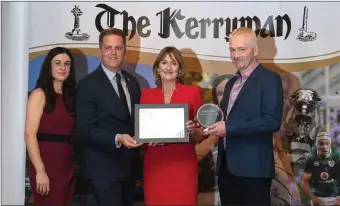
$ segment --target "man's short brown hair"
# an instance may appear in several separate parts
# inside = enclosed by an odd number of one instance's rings
[[[121,36],[123,40],[124,48],[126,47],[126,38],[122,30],[117,28],[108,28],[104,30],[100,33],[99,38],[99,47],[101,47],[103,42],[103,38],[106,36],[113,35]]]

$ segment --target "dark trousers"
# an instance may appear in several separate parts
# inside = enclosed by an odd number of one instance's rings
[[[98,206],[130,206],[132,205],[134,200],[135,194],[136,181],[132,180],[133,179],[128,180],[120,181],[122,180],[106,179],[90,179],[90,184],[96,201]]]
[[[222,160],[218,178],[219,192],[220,193],[221,205],[258,205],[267,206],[271,205],[270,194],[271,182],[271,178],[261,178],[243,177],[239,177],[232,174],[228,168],[226,162],[225,155],[224,153]]]

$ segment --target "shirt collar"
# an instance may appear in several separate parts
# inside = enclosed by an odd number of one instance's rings
[[[121,69],[117,72],[114,72],[108,69],[101,63],[101,68],[102,66],[103,70],[107,76],[110,80],[114,80],[113,79],[117,73],[119,73],[122,77]]]

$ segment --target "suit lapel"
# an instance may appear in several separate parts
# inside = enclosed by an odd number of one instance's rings
[[[121,70],[121,71],[126,83],[130,97],[131,113],[132,118],[134,115],[134,107],[133,102],[136,102],[134,101],[133,101],[136,96],[134,92],[135,91],[133,86],[133,82],[129,80],[131,79],[128,73],[123,70]]]
[[[99,69],[100,77],[106,89],[109,91],[108,94],[109,95],[113,97],[114,97],[115,100],[120,101],[119,97],[110,80],[105,73],[102,67],[100,66],[97,68]]]
[[[220,106],[223,110],[225,116],[227,113],[228,105],[229,103],[230,93],[233,86],[237,79],[238,78],[234,77],[228,82],[227,83],[229,86],[226,87],[225,93],[222,101],[221,102],[221,106]]]
[[[233,107],[237,104],[241,97],[248,91],[249,91],[250,87],[251,89],[253,85],[257,83],[258,77],[258,75],[260,71],[259,65],[250,75],[247,80],[244,84],[239,93],[234,103]]]
[[[112,113],[116,116],[122,119],[126,116],[126,110],[118,95],[111,82],[103,70],[103,69],[100,65],[98,68],[99,72],[99,76],[102,83],[103,81],[104,89],[103,94],[108,95],[112,101],[115,105],[116,110]]]

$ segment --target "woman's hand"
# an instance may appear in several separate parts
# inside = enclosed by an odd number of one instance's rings
[[[40,172],[36,174],[37,193],[42,195],[44,196],[48,195],[48,194],[50,190],[50,182],[46,172]]]
[[[186,123],[186,128],[189,133],[195,135],[196,133],[196,123],[194,121],[190,120]]]

